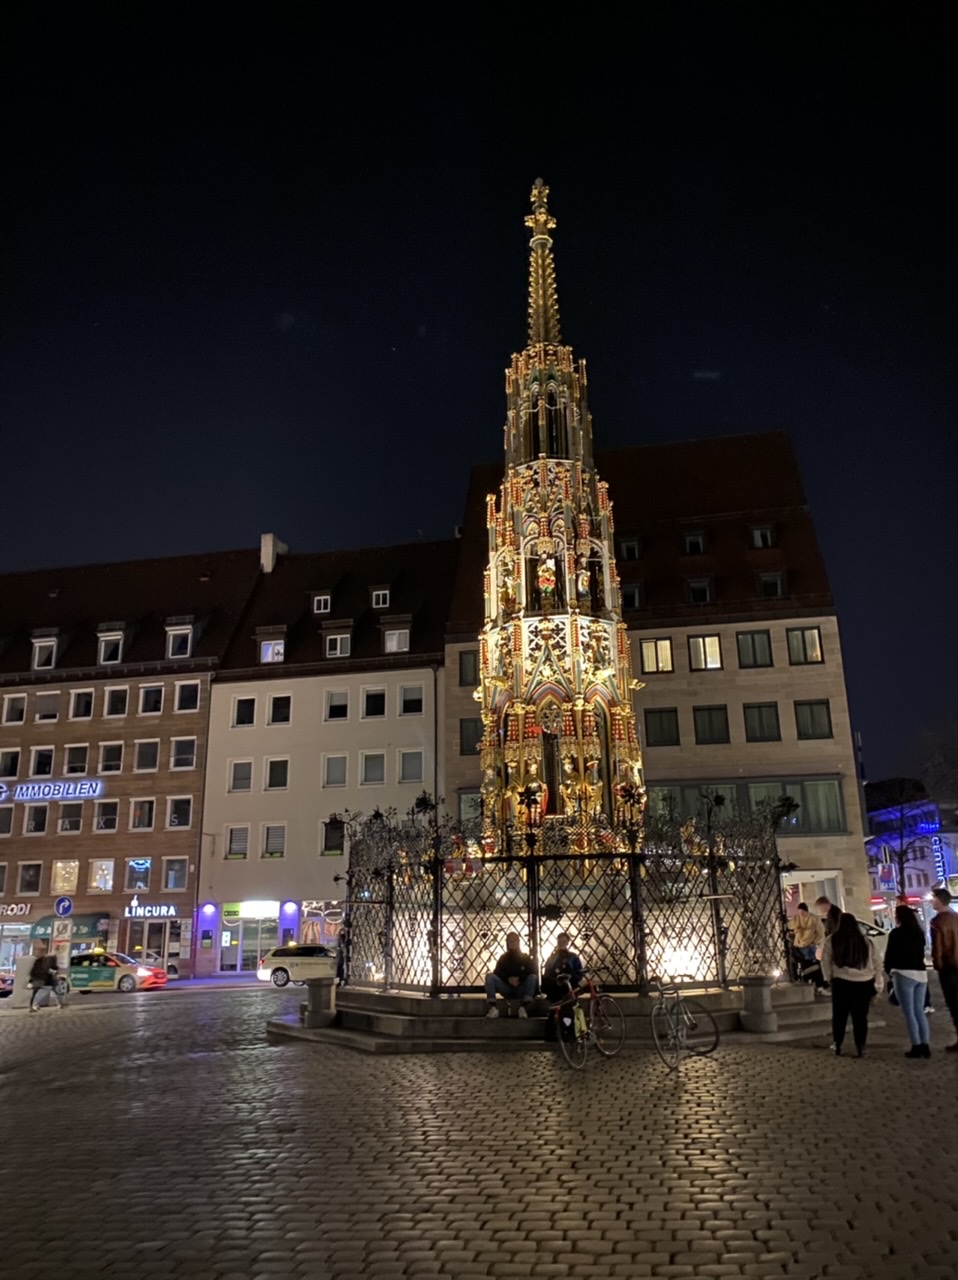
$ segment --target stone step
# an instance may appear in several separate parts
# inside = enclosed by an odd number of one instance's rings
[[[537,1039],[483,1039],[385,1035],[353,1030],[345,1027],[305,1029],[294,1016],[267,1021],[267,1033],[284,1037],[334,1045],[374,1054],[415,1054],[449,1052],[460,1053],[530,1051],[555,1049],[541,1037]]]
[[[455,1018],[415,1018],[386,1012],[362,1011],[339,1007],[339,1024],[343,1029],[366,1034],[417,1039],[465,1040],[486,1043],[511,1042],[533,1040],[544,1042],[546,1019],[539,1017],[524,1019],[487,1019],[483,1017]],[[652,1041],[650,1016],[636,1012],[625,1018],[626,1038],[628,1042]],[[721,1033],[738,1029],[738,1011],[714,1009],[713,1014]]]

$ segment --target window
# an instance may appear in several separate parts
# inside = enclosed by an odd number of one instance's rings
[[[461,791],[458,796],[458,814],[460,822],[478,822],[482,815],[482,807],[480,791]]]
[[[769,525],[751,526],[750,533],[751,546],[755,549],[762,549],[772,547],[775,543],[773,527]]]
[[[286,831],[285,824],[266,824],[263,831],[263,845],[262,858],[282,858],[285,854],[285,837]]]
[[[479,654],[477,649],[461,650],[458,657],[459,667],[459,686],[472,688],[479,685]]]
[[[706,537],[703,531],[689,531],[684,536],[684,551],[685,555],[701,555],[705,553],[706,547]]]
[[[37,670],[51,669],[55,665],[57,646],[57,639],[33,640],[33,648],[32,669]]]
[[[24,823],[24,835],[45,834],[47,827],[47,819],[48,805],[29,805],[26,809]]]
[[[233,727],[245,727],[254,725],[256,701],[254,697],[243,697],[234,699],[233,712]]]
[[[385,754],[380,752],[361,752],[361,784],[366,785],[378,785],[385,783]]]
[[[192,797],[173,797],[168,800],[167,823],[167,828],[190,828],[192,819]]]
[[[646,640],[641,642],[641,657],[642,669],[644,673],[652,673],[669,672],[673,671],[672,648],[672,643],[670,638]]]
[[[107,689],[105,695],[104,716],[109,717],[122,717],[127,714],[128,706],[128,689],[118,687]]]
[[[326,694],[326,721],[343,720],[348,719],[348,693],[344,691],[331,691]]]
[[[252,761],[246,760],[242,761],[232,761],[230,769],[230,776],[229,791],[234,792],[247,792],[251,791],[252,771]]]
[[[242,860],[247,858],[249,846],[249,826],[233,826],[226,829],[226,847],[225,858],[230,859]]]
[[[53,774],[54,748],[50,747],[33,748],[31,755],[30,777],[47,777]]]
[[[291,719],[291,695],[275,695],[270,698],[268,723],[272,725],[283,724],[289,724]]]
[[[345,847],[345,824],[341,818],[333,817],[323,823],[322,855],[340,855],[344,853]]]
[[[328,658],[341,658],[350,656],[351,638],[349,633],[334,633],[326,636],[325,652]]]
[[[0,896],[6,893],[7,864],[3,863],[0,863]]]
[[[182,659],[190,657],[192,646],[192,627],[184,626],[185,627],[167,628],[167,647],[166,656],[170,659]]]
[[[707,817],[709,803],[720,802],[722,815],[731,815],[736,810],[736,788],[734,784],[724,784],[709,781],[678,786],[649,786],[648,791],[649,812],[658,815],[670,815],[682,820],[692,817],[703,819]]]
[[[642,589],[641,584],[630,584],[623,585],[621,589],[623,609],[629,611],[639,610],[643,607],[642,600]]]
[[[678,714],[676,708],[646,708],[645,713],[645,741],[647,746],[652,747],[680,745]]]
[[[259,660],[261,664],[283,663],[285,659],[285,639],[280,639],[260,641],[259,651],[260,655]]]
[[[390,601],[390,593],[389,589],[376,589],[372,591],[372,608],[379,609],[388,608]]]
[[[399,779],[400,783],[409,782],[421,783],[423,779],[423,751],[400,750],[400,760]]]
[[[82,824],[82,803],[61,803],[59,809],[59,833],[80,833]]]
[[[363,693],[363,718],[379,718],[385,716],[386,710],[386,694],[384,689],[365,689]]]
[[[722,656],[720,639],[719,635],[703,635],[688,637],[690,669],[695,670],[710,670],[722,668]]]
[[[778,830],[784,834],[815,833],[840,833],[846,829],[840,782],[836,779],[790,780],[748,784],[750,807],[754,813],[765,803],[774,803],[783,795],[789,795],[798,805],[796,812],[783,820]]]
[[[102,774],[107,773],[120,772],[122,768],[124,744],[120,743],[103,743],[100,747],[100,755],[98,772]]]
[[[410,646],[408,629],[396,629],[384,631],[384,652],[388,654],[393,653],[408,652]]]
[[[151,799],[136,799],[131,802],[131,817],[130,826],[132,830],[152,830],[154,825],[155,801]]]
[[[619,549],[619,559],[626,561],[638,560],[640,551],[639,543],[637,539],[629,539],[620,542]]]
[[[98,640],[98,661],[100,665],[108,665],[119,664],[122,660],[123,638],[123,632],[102,633]]]
[[[784,574],[780,572],[767,572],[758,575],[759,595],[763,598],[782,598],[785,594],[785,585]]]
[[[3,709],[3,724],[19,724],[25,722],[26,700],[26,695],[9,695],[4,698]]]
[[[126,859],[126,868],[124,889],[128,892],[145,892],[149,890],[151,873],[152,861],[151,857]]]
[[[330,755],[325,757],[324,763],[323,786],[342,786],[346,784],[347,776],[347,755]]]
[[[745,704],[743,708],[746,742],[760,742],[779,741],[781,737],[777,702],[769,703]]]
[[[712,578],[696,578],[687,580],[688,599],[691,604],[709,604],[712,600]]]
[[[460,755],[473,755],[478,753],[483,735],[483,726],[481,718],[477,717],[461,718],[459,722],[460,734]]]
[[[797,737],[801,739],[820,739],[833,737],[829,701],[825,699],[813,701],[798,701],[794,702]]]
[[[60,695],[56,692],[38,693],[36,699],[35,719],[39,722],[50,722],[57,721],[59,716],[59,703]]]
[[[163,704],[163,685],[152,685],[150,686],[141,686],[139,694],[139,714],[144,715],[161,714]]]
[[[77,690],[72,693],[71,702],[70,719],[89,719],[93,716],[94,690]]]
[[[42,863],[20,863],[18,867],[18,894],[23,895],[38,894],[40,890],[42,867]]]
[[[790,665],[801,665],[819,663],[824,661],[819,627],[788,629],[786,633],[789,657]]]
[[[279,790],[288,788],[289,766],[289,759],[271,759],[266,761],[266,780],[265,785],[267,790]]]
[[[400,690],[400,715],[421,715],[423,711],[423,688],[420,684],[415,686],[403,686]]]
[[[13,805],[0,806],[0,836],[10,836],[12,832],[13,818]]]
[[[767,631],[737,632],[737,638],[738,659],[740,668],[770,667],[773,665],[770,638],[770,633]]]
[[[316,614],[328,614],[331,610],[331,594],[318,594],[313,597],[313,612]]]
[[[68,775],[83,775],[87,772],[88,756],[88,745],[75,745],[66,747],[65,752],[64,772]]]
[[[194,769],[196,761],[196,737],[174,738],[171,743],[171,759],[170,766],[172,770]]]
[[[114,859],[94,859],[89,863],[88,884],[88,891],[92,893],[103,892],[112,892],[114,879]]]
[[[188,876],[188,859],[180,857],[171,857],[162,859],[162,891],[180,891],[186,889]]]
[[[183,712],[196,711],[199,706],[199,694],[200,686],[198,682],[189,682],[187,683],[178,683],[176,687],[175,708],[176,712]]]
[[[693,707],[693,713],[696,743],[702,745],[709,744],[726,743],[730,741],[728,719],[726,705],[716,706]]]
[[[18,749],[0,750],[0,778],[16,778],[19,770],[20,752]]]
[[[134,772],[154,771],[158,770],[159,752],[159,740],[136,741],[135,745]]]
[[[79,879],[79,869],[80,865],[78,860],[54,860],[52,867],[50,893],[55,895],[74,894],[77,890]]]
[[[98,801],[95,807],[95,831],[116,831],[118,823],[118,801]]]

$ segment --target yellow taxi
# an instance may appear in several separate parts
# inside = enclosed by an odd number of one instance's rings
[[[100,948],[72,955],[70,962],[68,986],[71,991],[115,990],[126,993],[139,990],[166,986],[167,976],[165,969],[152,965],[145,965],[122,953],[109,953]]]

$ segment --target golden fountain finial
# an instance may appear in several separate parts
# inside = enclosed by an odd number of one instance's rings
[[[538,177],[531,190],[532,213],[525,218],[525,224],[533,232],[530,242],[529,313],[529,345],[561,343],[554,262],[552,256],[552,240],[549,232],[556,227],[556,219],[548,211],[549,187]]]

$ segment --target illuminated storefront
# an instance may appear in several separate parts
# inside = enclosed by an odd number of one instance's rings
[[[298,940],[300,904],[294,901],[264,900],[248,900],[219,904],[206,902],[198,910],[198,967],[207,972],[234,973],[255,973],[262,956],[275,946]],[[212,952],[215,958],[214,965],[203,964],[202,957]]]

